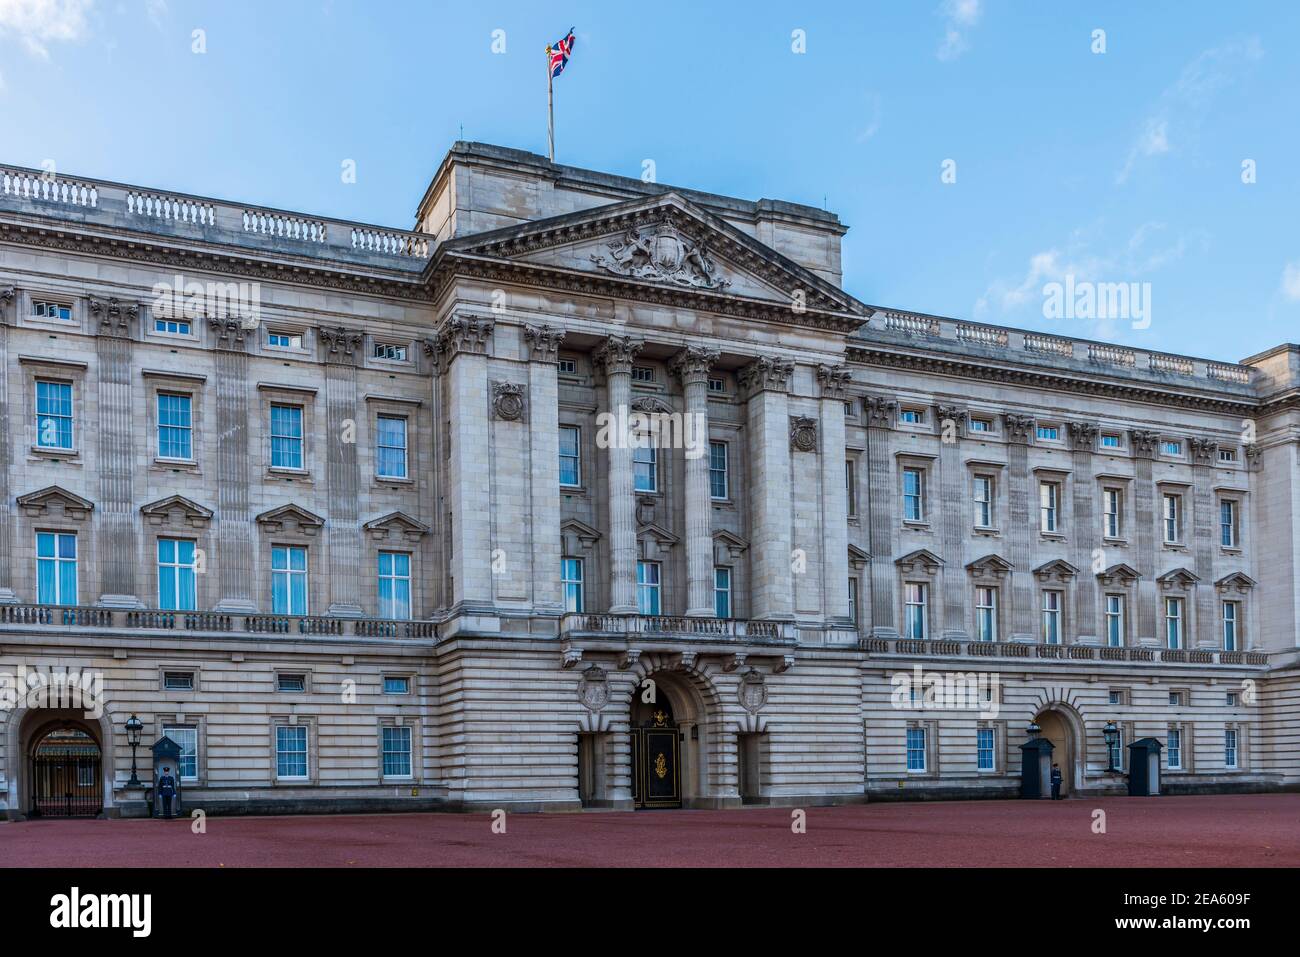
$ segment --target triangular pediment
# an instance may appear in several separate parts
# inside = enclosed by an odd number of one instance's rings
[[[1063,582],[1077,577],[1078,569],[1070,563],[1062,559],[1056,559],[1047,562],[1034,569],[1034,575],[1041,581],[1054,581]]]
[[[428,526],[405,513],[397,510],[367,522],[363,526],[373,540],[383,540],[393,538],[404,538],[409,541],[416,541],[430,530]]]
[[[637,534],[638,538],[646,537],[651,538],[664,545],[676,545],[680,539],[670,531],[655,523],[649,523],[639,526]]]
[[[943,559],[927,549],[918,549],[895,560],[895,564],[906,573],[922,570],[930,574],[936,573],[944,564]]]
[[[528,264],[562,273],[588,274],[621,283],[714,296],[739,297],[781,307],[798,324],[805,313],[790,310],[793,292],[798,289],[803,311],[841,314],[848,330],[864,323],[871,309],[818,275],[674,191],[655,196],[616,203],[467,236],[443,244],[440,255],[495,259]]]
[[[1014,567],[1011,563],[995,554],[989,554],[967,564],[966,569],[975,575],[994,575],[998,577],[1003,577]]]
[[[151,524],[161,524],[178,521],[192,525],[203,525],[211,521],[213,511],[181,495],[172,495],[141,507],[141,513]]]
[[[24,495],[18,496],[16,502],[29,516],[44,515],[52,508],[61,508],[69,517],[82,518],[94,509],[94,504],[88,500],[56,485],[54,485]]]
[[[565,555],[577,555],[582,550],[588,549],[602,537],[602,533],[597,529],[577,519],[568,519],[561,523],[560,529],[562,543]]]
[[[856,568],[860,568],[870,563],[871,559],[869,554],[856,546],[848,544],[848,560],[851,565]]]
[[[1118,563],[1098,573],[1098,578],[1102,579],[1104,583],[1115,582],[1126,584],[1137,580],[1141,577],[1139,572],[1131,566],[1125,563]]]
[[[273,531],[277,531],[287,526],[295,526],[310,535],[324,525],[325,519],[295,504],[290,503],[264,512],[256,516],[255,522]]]
[[[1257,583],[1248,576],[1241,572],[1233,572],[1221,578],[1215,582],[1216,588],[1225,589],[1235,588],[1243,591],[1254,587]]]
[[[1157,581],[1161,584],[1167,586],[1187,587],[1200,581],[1200,577],[1186,568],[1178,567],[1158,576]]]

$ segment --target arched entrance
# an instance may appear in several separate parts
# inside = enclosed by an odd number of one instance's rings
[[[84,739],[56,736],[40,749],[50,731],[59,729],[79,731],[87,735],[97,754],[98,762],[94,788],[96,805],[84,811],[88,814],[115,815],[115,803],[112,789],[115,773],[111,717],[105,709],[96,718],[93,713],[77,709],[30,707],[21,702],[18,708],[0,714],[0,740],[4,741],[5,767],[8,787],[0,791],[0,807],[10,820],[22,820],[33,813],[37,797],[62,793],[66,810],[68,790],[51,791],[54,781],[36,788],[35,776],[42,763],[34,760],[38,755],[44,759],[57,754],[62,741],[84,751],[74,757],[94,759]],[[74,811],[81,812],[86,784],[80,784],[73,789]],[[71,772],[75,780],[85,782],[88,771],[74,768]],[[46,817],[56,809],[50,807]]]
[[[718,788],[711,775],[718,765],[712,752],[721,732],[712,716],[718,712],[716,693],[706,678],[673,662],[655,659],[646,660],[629,704],[629,740],[631,752],[632,796],[636,808],[709,807]]]
[[[630,743],[632,751],[632,796],[636,808],[680,808],[682,795],[681,787],[680,732],[667,696],[658,696],[655,703],[645,703],[638,698],[633,706],[630,730]]]
[[[31,736],[27,760],[29,788],[27,813],[31,817],[92,817],[99,814],[103,806],[102,752],[98,741],[89,728],[79,722],[66,719],[56,719],[37,728]]]
[[[1072,723],[1064,712],[1054,708],[1050,708],[1041,712],[1034,720],[1041,729],[1041,737],[1051,742],[1053,746],[1052,761],[1060,766],[1062,777],[1061,797],[1069,796],[1075,789],[1077,766],[1077,756],[1074,731]]]

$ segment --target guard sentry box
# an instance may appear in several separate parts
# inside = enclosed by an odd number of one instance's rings
[[[1050,778],[1054,745],[1045,738],[1037,737],[1019,746],[1022,751],[1022,764],[1021,797],[1035,799],[1051,797]]]
[[[1161,794],[1161,780],[1160,757],[1163,746],[1159,740],[1151,737],[1146,737],[1129,744],[1130,757],[1128,785],[1129,796],[1155,796]]]
[[[163,799],[159,791],[158,783],[166,767],[175,782],[175,792],[172,798],[171,816],[180,817],[182,804],[181,799],[180,746],[169,737],[163,736],[152,745],[153,763],[151,811],[152,817],[164,817],[168,811],[163,804]]]

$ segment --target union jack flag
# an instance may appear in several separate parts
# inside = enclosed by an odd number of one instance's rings
[[[549,58],[550,68],[550,74],[552,78],[558,77],[565,67],[572,53],[575,41],[575,36],[572,28],[565,37],[553,44],[547,46],[546,51]]]

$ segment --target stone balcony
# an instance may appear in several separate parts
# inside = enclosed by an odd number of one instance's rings
[[[438,637],[438,625],[430,621],[253,614],[230,614],[196,611],[171,611],[151,609],[116,609],[100,607],[0,604],[0,628],[12,633],[45,634],[63,632],[81,634],[135,632],[143,633],[182,632],[196,637],[211,636],[304,636],[313,638],[411,639],[434,642]]]
[[[562,617],[561,636],[585,635],[596,636],[639,636],[677,640],[724,641],[794,644],[799,636],[797,626],[792,622],[686,617],[571,613]]]
[[[1163,649],[1155,647],[1117,647],[1075,644],[1071,645],[1053,645],[1025,642],[999,642],[863,637],[858,646],[872,656],[971,657],[989,659],[1125,662],[1153,662],[1201,665],[1264,666],[1268,665],[1268,654],[1257,651],[1226,651],[1211,649]]]

